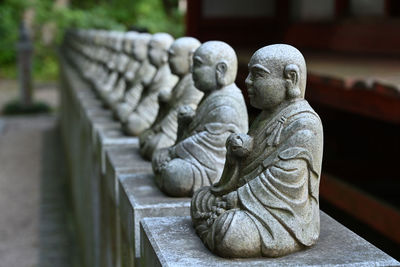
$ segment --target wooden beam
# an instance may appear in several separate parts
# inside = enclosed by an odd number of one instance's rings
[[[320,189],[320,197],[338,208],[346,212],[355,218],[363,222],[379,232],[388,238],[400,244],[400,210],[393,207],[360,190],[355,187],[327,174],[322,174]]]
[[[187,8],[185,20],[186,22],[186,35],[198,38],[200,33],[199,32],[202,16],[202,0],[188,0],[187,3]]]
[[[388,122],[398,124],[400,124],[400,97],[396,95],[395,90],[391,90],[390,87],[385,87],[382,85],[376,84],[372,90],[353,88],[346,88],[343,80],[325,77],[318,75],[309,74],[307,88],[306,97],[310,102],[314,102],[323,105],[341,110]]]
[[[335,3],[335,17],[338,18],[342,18],[347,16],[349,12],[349,0],[336,0]]]

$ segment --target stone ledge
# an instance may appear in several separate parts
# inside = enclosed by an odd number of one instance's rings
[[[180,217],[146,218],[141,221],[141,238],[142,242],[141,261],[141,266],[262,266],[371,266],[400,266],[400,263],[351,231],[321,211],[321,232],[320,237],[316,245],[306,250],[283,257],[277,258],[235,259],[225,259],[212,254],[203,244],[193,228],[190,217]]]
[[[128,175],[124,174],[119,176],[120,198],[119,212],[121,223],[121,248],[129,251],[125,254],[133,253],[130,259],[122,259],[122,262],[129,262],[125,266],[132,266],[133,256],[137,261],[140,256],[140,222],[143,218],[152,217],[179,216],[189,216],[190,198],[174,198],[164,195],[155,184],[153,174],[149,173],[147,174],[142,174]]]
[[[96,148],[97,155],[100,155],[100,165],[102,174],[105,174],[106,168],[106,151],[111,147],[133,147],[131,146],[138,147],[138,137],[127,136],[123,134],[121,128],[120,124],[116,122],[111,123],[106,123],[102,125],[100,124],[92,131],[97,131],[96,137],[93,144]]]
[[[137,143],[132,143],[128,145],[116,145],[107,149],[105,156],[106,157],[105,170],[105,180],[107,191],[110,196],[116,205],[118,207],[119,197],[118,176],[121,174],[130,174],[130,175],[138,173],[152,173],[151,163],[145,160],[141,157],[139,153],[139,149]]]

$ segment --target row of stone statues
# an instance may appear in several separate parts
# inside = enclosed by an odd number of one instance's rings
[[[139,137],[140,152],[145,159],[151,160],[156,184],[165,194],[175,197],[192,196],[191,217],[197,233],[208,248],[222,257],[277,257],[312,246],[319,237],[319,190],[323,145],[323,134],[321,120],[304,98],[306,83],[306,65],[302,54],[294,47],[282,44],[266,46],[255,52],[248,65],[249,74],[246,80],[250,104],[261,111],[249,129],[246,104],[240,89],[235,85],[238,63],[235,51],[226,43],[219,41],[209,41],[202,44],[194,38],[184,37],[175,40],[167,33],[154,34],[130,32],[125,33],[89,30],[71,31],[67,36],[65,49],[68,56],[85,78],[93,87],[106,106],[113,110],[116,119],[120,121],[126,134]]]

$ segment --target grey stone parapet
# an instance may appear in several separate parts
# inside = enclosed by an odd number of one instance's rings
[[[101,266],[110,267],[133,266],[282,266],[290,265],[303,266],[399,266],[400,263],[367,242],[325,214],[321,212],[321,237],[316,245],[308,250],[277,259],[261,258],[257,259],[227,260],[214,255],[206,249],[194,231],[189,216],[190,198],[172,198],[165,195],[155,186],[150,162],[144,160],[139,154],[138,139],[124,135],[120,123],[115,120],[111,111],[105,108],[90,86],[73,67],[61,58],[61,124],[62,134],[70,176],[69,181],[71,191],[75,225],[78,235],[79,246],[85,266]]]
[[[140,156],[138,146],[138,138],[127,136],[122,132],[121,124],[114,119],[110,110],[105,109],[88,84],[84,82],[73,68],[65,61],[62,65],[62,89],[62,131],[71,173],[71,183],[77,228],[80,239],[85,266],[138,266],[140,254],[140,220],[145,217],[164,216],[189,216],[190,198],[173,198],[165,196],[155,185],[153,180],[151,162],[145,160]]]
[[[321,266],[355,266],[359,267],[364,266],[400,266],[400,263],[351,231],[321,211],[321,232],[320,237],[316,245],[308,249],[278,258],[230,259],[221,258],[211,253],[204,245],[196,234],[191,221],[190,217],[180,217],[146,218],[141,221],[141,266],[219,266]]]
[[[126,263],[126,266],[133,266],[140,266],[139,262],[140,254],[140,228],[139,223],[143,218],[154,217],[177,216],[188,216],[190,207],[190,198],[174,198],[166,196],[161,192],[155,184],[153,174],[147,173],[148,174],[120,175],[119,179],[120,195],[120,200],[119,211],[121,222],[121,242],[120,246],[122,250],[122,261]]]

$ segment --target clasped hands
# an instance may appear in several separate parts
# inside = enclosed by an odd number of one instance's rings
[[[159,173],[165,168],[172,159],[176,157],[174,146],[169,148],[163,148],[158,150],[154,153],[153,160],[153,166],[155,171]]]
[[[233,191],[228,194],[224,195],[220,197],[214,197],[213,203],[211,207],[211,211],[209,212],[198,212],[197,215],[198,219],[202,219],[205,220],[207,225],[211,226],[218,217],[219,216],[228,210],[238,209],[238,199],[237,192]]]

